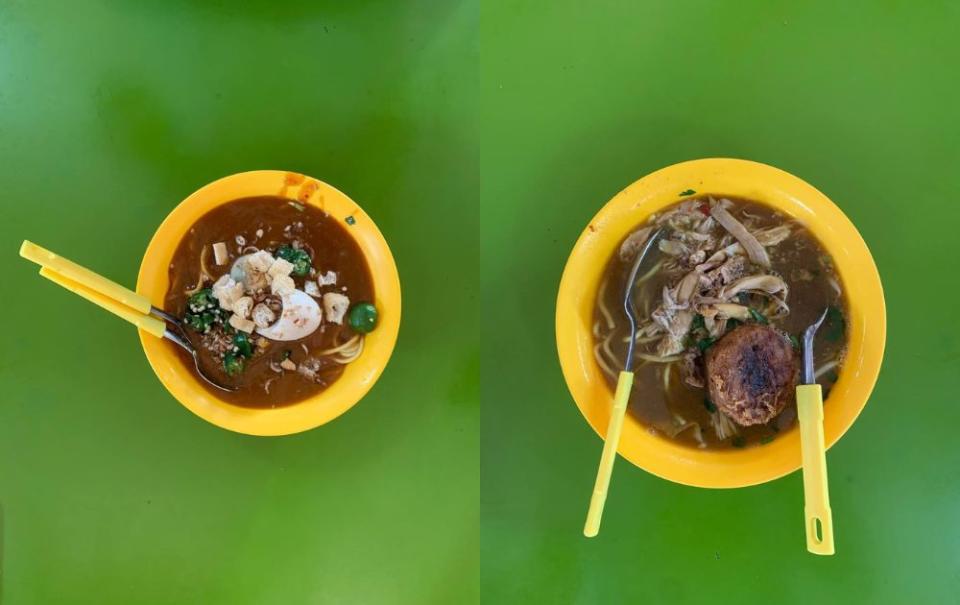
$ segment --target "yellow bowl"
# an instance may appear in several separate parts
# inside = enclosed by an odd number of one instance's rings
[[[174,252],[186,231],[204,214],[221,204],[251,196],[280,196],[318,207],[345,223],[349,232],[362,250],[372,275],[379,320],[377,328],[366,337],[364,352],[358,359],[347,366],[342,376],[323,392],[296,404],[274,409],[256,409],[239,407],[217,398],[199,383],[193,372],[184,366],[169,344],[141,330],[140,340],[149,362],[161,382],[176,399],[195,414],[222,428],[253,435],[272,436],[301,432],[321,425],[339,416],[359,401],[375,383],[389,360],[398,335],[401,307],[398,272],[387,243],[374,223],[355,202],[330,185],[304,175],[281,171],[254,171],[229,176],[208,184],[188,197],[169,214],[153,236],[141,264],[136,290],[149,298],[154,305],[161,308],[169,285],[168,268]]]
[[[612,393],[594,359],[591,329],[596,292],[607,261],[621,240],[653,213],[681,199],[681,192],[692,189],[701,194],[737,196],[763,202],[798,220],[812,231],[833,257],[849,303],[848,333],[849,345],[845,363],[825,405],[824,429],[827,448],[833,445],[852,424],[865,405],[879,373],[885,344],[886,319],[882,285],[870,252],[853,224],[826,196],[803,180],[771,166],[738,159],[701,159],[673,165],[646,176],[623,190],[601,209],[580,236],[566,264],[558,295],[556,318],[556,338],[562,370],[569,389],[584,418],[602,438],[611,410]],[[634,464],[661,478],[692,486],[714,488],[742,487],[774,480],[801,467],[799,431],[795,428],[763,447],[710,451],[691,448],[652,434],[628,413],[617,452]]]

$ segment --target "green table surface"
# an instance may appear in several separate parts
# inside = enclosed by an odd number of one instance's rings
[[[477,7],[465,2],[404,2],[255,3],[166,1],[18,2],[0,1],[0,262],[7,327],[0,350],[0,505],[2,512],[2,592],[4,605],[69,603],[162,604],[450,603],[476,599],[478,555],[479,284],[473,279],[450,280],[477,273],[479,234],[459,226],[475,222],[480,198],[476,150],[467,142],[477,129]],[[262,168],[292,169],[321,178],[348,193],[373,217],[391,245],[403,280],[403,324],[392,361],[368,397],[342,417],[318,430],[283,438],[258,438],[226,432],[194,416],[168,395],[147,365],[133,328],[36,276],[36,267],[16,257],[20,239],[29,238],[124,283],[134,284],[143,251],[158,224],[175,205],[200,186],[229,173]]]
[[[483,339],[481,430],[481,591],[489,603],[798,603],[941,604],[960,602],[960,449],[957,445],[960,338],[951,318],[960,289],[952,276],[960,217],[956,171],[960,161],[960,10],[954,2],[584,2],[485,2],[481,10],[481,60],[484,190],[482,275],[485,308],[498,307],[504,323]],[[626,185],[653,170],[686,159],[719,156],[746,158],[773,164],[811,182],[834,200],[858,227],[873,252],[887,294],[888,334],[885,362],[874,394],[856,424],[828,454],[837,556],[822,559],[805,552],[800,472],[759,487],[729,491],[702,490],[665,482],[621,460],[616,465],[600,537],[588,541],[580,535],[602,442],[585,423],[565,388],[554,349],[554,304],[562,267],[579,233],[600,206]]]
[[[960,592],[960,449],[955,446],[960,338],[951,316],[958,296],[950,245],[960,224],[955,173],[960,157],[959,9],[953,3],[449,1],[253,2],[186,1],[7,2],[0,3],[0,259],[6,330],[0,352],[0,600],[4,604],[334,604],[585,603],[956,603]],[[601,444],[568,397],[556,357],[553,330],[554,301],[563,264],[579,232],[600,206],[628,183],[671,162],[710,156],[744,157],[779,166],[820,187],[853,220],[872,249],[885,285],[889,324],[886,360],[875,393],[856,425],[828,454],[838,555],[822,559],[804,552],[800,473],[766,485],[733,491],[699,490],[666,482],[619,461],[599,538],[587,541],[580,534]],[[260,167],[298,170],[330,182],[364,205],[391,243],[403,282],[404,316],[395,356],[371,394],[343,417],[314,431],[283,438],[256,438],[223,431],[190,414],[165,392],[146,363],[132,328],[45,282],[15,252],[22,238],[32,239],[125,283],[134,283],[140,257],[158,222],[187,194],[219,176]]]

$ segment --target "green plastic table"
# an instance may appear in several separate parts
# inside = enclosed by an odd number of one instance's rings
[[[955,603],[960,592],[960,449],[955,446],[960,339],[951,315],[958,293],[950,249],[960,217],[955,171],[960,159],[959,10],[951,3],[509,1],[201,2],[170,0],[54,2],[0,2],[0,266],[6,327],[0,353],[0,600],[4,604],[414,604],[509,603],[584,604]],[[889,327],[885,365],[873,397],[855,426],[828,454],[838,555],[818,558],[803,549],[801,475],[740,491],[709,491],[674,485],[618,461],[600,537],[589,541],[580,534],[601,444],[569,399],[556,358],[553,329],[554,298],[565,258],[586,221],[618,190],[652,170],[681,160],[713,156],[743,157],[776,165],[814,183],[842,207],[869,242],[885,284]],[[396,352],[381,380],[360,404],[327,426],[295,436],[267,439],[229,433],[197,419],[168,395],[151,373],[132,328],[41,279],[15,252],[26,237],[131,284],[142,252],[159,220],[190,191],[222,175],[257,168],[291,169],[316,176],[346,191],[373,216],[392,246],[403,282],[404,316]]]
[[[404,2],[257,3],[109,0],[101,2],[1,2],[0,12],[0,263],[6,327],[0,353],[0,581],[3,604],[301,604],[448,603],[475,600],[478,559],[478,282],[478,235],[471,230],[480,198],[476,151],[467,143],[477,116],[477,8],[465,2]],[[192,415],[165,392],[146,362],[133,328],[48,282],[15,253],[27,237],[124,283],[134,284],[141,256],[156,226],[176,204],[201,185],[230,173],[261,168],[289,169],[318,177],[345,191],[375,219],[392,247],[403,281],[404,321],[392,361],[370,395],[343,416],[319,429],[286,438],[256,438],[223,431]]]
[[[960,451],[954,437],[960,422],[960,338],[951,318],[958,294],[952,249],[960,222],[956,173],[960,160],[960,82],[958,78],[960,12],[954,2],[579,2],[485,2],[482,14],[484,307],[499,310],[503,324],[485,334],[481,393],[481,590],[485,602],[583,604],[947,604],[960,600]],[[709,491],[672,484],[618,460],[599,537],[588,541],[580,534],[602,444],[575,407],[564,385],[554,347],[554,304],[561,271],[576,238],[599,207],[627,184],[660,167],[698,157],[740,157],[772,164],[806,179],[831,197],[856,224],[875,256],[885,288],[889,327],[885,363],[873,396],[855,425],[828,454],[837,554],[823,559],[805,552],[800,472],[763,486],[731,491]]]

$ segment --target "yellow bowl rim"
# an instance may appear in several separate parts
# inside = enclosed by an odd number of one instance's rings
[[[345,225],[349,233],[361,248],[373,278],[376,306],[380,312],[377,329],[367,336],[362,356],[347,366],[342,376],[325,390],[301,402],[278,408],[253,409],[236,406],[215,397],[200,384],[192,371],[187,371],[168,344],[144,331],[139,331],[141,344],[151,366],[164,387],[186,408],[214,425],[236,432],[261,436],[287,435],[315,428],[341,415],[358,402],[376,382],[390,358],[398,336],[401,312],[400,282],[396,265],[388,245],[373,220],[350,198],[332,186],[317,179],[294,172],[273,170],[257,170],[230,175],[203,186],[175,207],[157,229],[146,250],[138,274],[137,291],[161,309],[169,283],[168,268],[173,252],[187,230],[204,214],[215,207],[241,198],[257,196],[278,196],[318,207],[341,221],[352,216],[355,223]]]
[[[885,347],[886,315],[881,279],[869,250],[854,225],[828,197],[801,179],[775,167],[747,160],[726,158],[707,158],[674,164],[643,177],[616,195],[596,214],[578,238],[566,264],[558,291],[555,328],[559,358],[566,384],[582,415],[601,438],[606,428],[612,394],[594,361],[591,328],[594,298],[605,263],[624,236],[654,212],[685,197],[680,193],[693,188],[698,195],[715,194],[741,197],[769,204],[800,221],[812,231],[832,256],[849,303],[848,352],[838,380],[825,403],[824,430],[828,449],[849,429],[865,405],[878,377]],[[796,426],[767,445],[720,451],[703,451],[652,434],[630,415],[626,417],[618,452],[635,465],[659,477],[690,486],[713,488],[737,488],[771,481],[801,468],[799,433]]]

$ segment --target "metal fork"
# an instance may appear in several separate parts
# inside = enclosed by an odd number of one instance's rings
[[[634,377],[632,369],[637,328],[637,321],[633,298],[634,290],[641,265],[656,241],[663,231],[658,229],[649,238],[635,260],[630,272],[624,289],[623,306],[630,325],[630,336],[624,368],[619,375],[607,431],[584,529],[584,536],[593,537],[598,534],[603,510],[618,446],[624,418]]]

